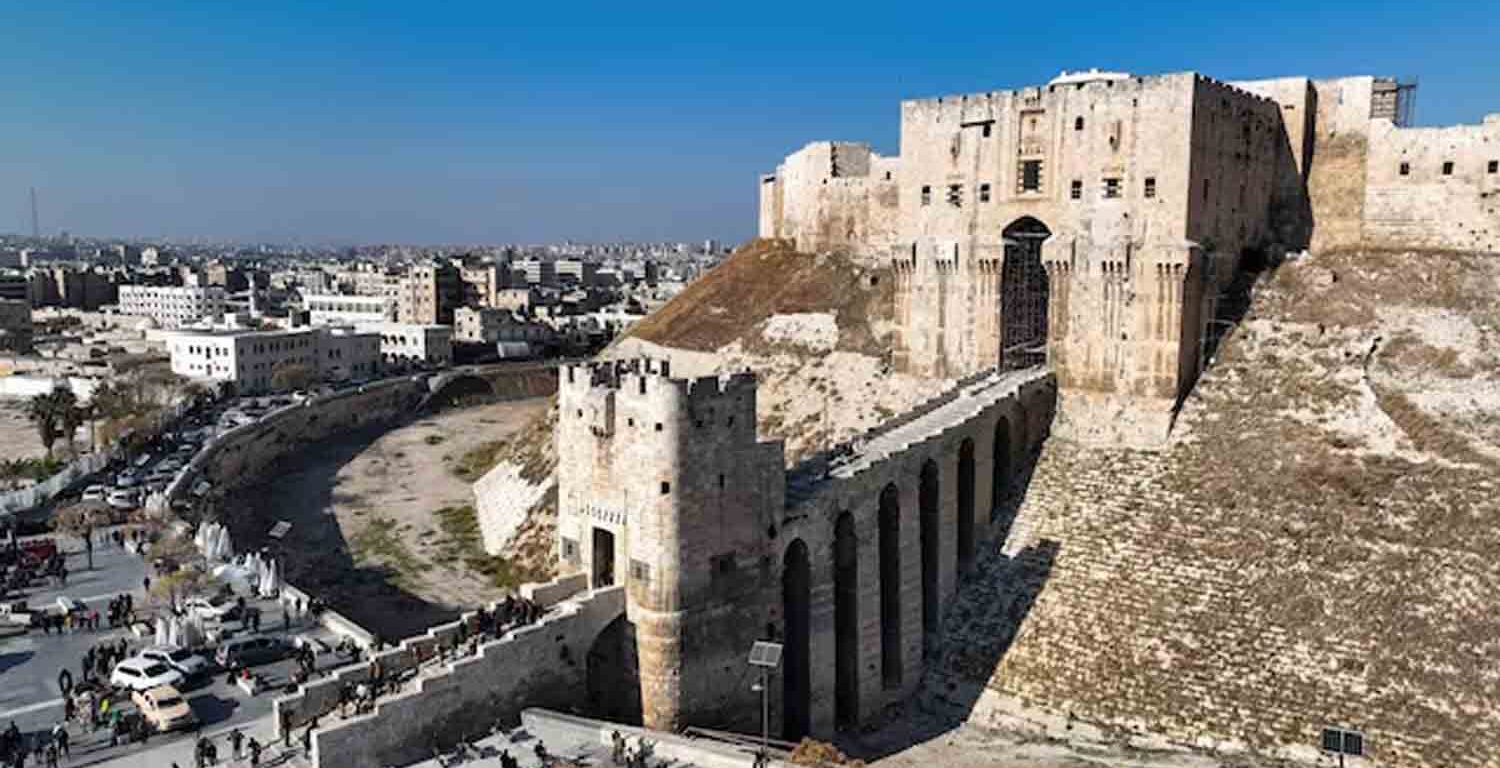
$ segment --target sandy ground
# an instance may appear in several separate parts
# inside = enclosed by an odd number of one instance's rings
[[[11,460],[43,456],[45,452],[35,427],[26,417],[26,402],[18,400],[0,400],[0,459]]]
[[[440,509],[474,504],[470,484],[454,474],[450,468],[467,451],[483,443],[502,439],[548,408],[546,397],[451,410],[417,420],[391,431],[363,430],[307,449],[272,472],[272,479],[231,499],[229,519],[237,540],[264,541],[264,533],[279,519],[293,523],[285,544],[290,581],[309,587],[359,623],[389,639],[400,639],[433,623],[455,617],[459,609],[481,605],[505,594],[454,556],[435,514]]]

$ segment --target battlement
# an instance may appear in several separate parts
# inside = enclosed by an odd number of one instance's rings
[[[903,100],[903,110],[959,109],[988,103],[1025,102],[1038,102],[1047,94],[1072,91],[1082,91],[1092,94],[1130,93],[1164,87],[1169,88],[1209,79],[1195,72],[1152,74],[1075,81],[1053,82],[1049,84],[971,93],[954,94]]]
[[[560,372],[560,412],[564,423],[586,422],[595,436],[606,437],[639,433],[643,430],[681,434],[685,429],[726,431],[742,441],[755,441],[756,378],[752,373],[743,372],[726,375],[689,378],[672,378],[669,361],[646,358],[567,365]]]

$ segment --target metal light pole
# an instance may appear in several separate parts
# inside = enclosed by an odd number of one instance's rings
[[[768,765],[769,719],[769,689],[768,678],[770,670],[778,668],[783,649],[782,644],[757,640],[752,647],[748,661],[750,665],[760,669],[760,681],[757,686],[762,696],[762,742],[757,766]]]

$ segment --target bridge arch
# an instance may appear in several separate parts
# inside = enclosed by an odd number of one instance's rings
[[[972,564],[975,548],[974,542],[976,481],[975,472],[975,446],[973,438],[965,438],[960,445],[957,472],[956,570],[960,573],[965,572]]]
[[[991,522],[995,522],[999,517],[1006,503],[1010,478],[1010,460],[1011,454],[1010,423],[1008,418],[1002,416],[995,424],[993,436],[992,467],[991,465],[992,479]]]
[[[643,714],[637,639],[635,626],[623,613],[605,627],[595,639],[586,655],[586,677],[589,696],[588,707],[592,716],[629,725],[641,724]]]
[[[860,671],[858,602],[859,598],[858,571],[858,543],[853,515],[847,510],[839,515],[834,527],[833,568],[835,628],[835,723],[837,728],[845,729],[857,726],[859,722],[859,677]]]
[[[941,488],[939,467],[935,459],[929,458],[924,463],[920,472],[919,489],[919,541],[921,565],[922,593],[923,648],[925,656],[931,652],[940,621],[940,598],[939,573]]]
[[[783,700],[783,739],[795,742],[808,735],[811,729],[810,704],[811,667],[810,662],[810,563],[807,545],[799,537],[788,545],[783,561],[782,587],[785,649],[784,654]]]
[[[886,689],[899,688],[902,679],[901,622],[900,506],[899,489],[892,483],[885,486],[879,497],[878,527],[881,657],[882,683]]]
[[[1000,367],[1004,370],[1014,370],[1046,363],[1046,345],[1048,337],[1049,281],[1041,259],[1042,243],[1053,234],[1043,222],[1030,216],[1022,216],[1003,229],[1004,257],[1001,280],[1001,336]]]

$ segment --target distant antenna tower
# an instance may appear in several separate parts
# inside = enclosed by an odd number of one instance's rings
[[[39,221],[36,191],[34,185],[30,189],[31,228],[32,237],[35,239],[40,239]]]

